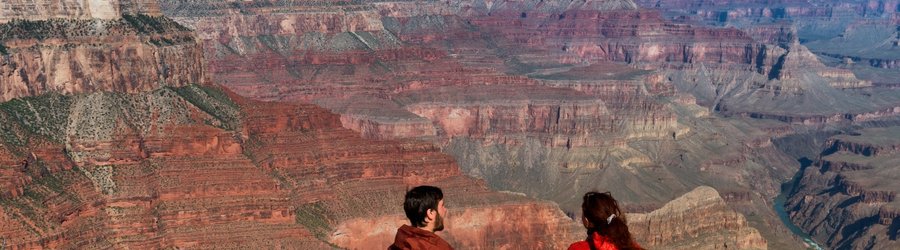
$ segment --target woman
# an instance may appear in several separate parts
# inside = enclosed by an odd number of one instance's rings
[[[570,245],[569,250],[643,250],[633,239],[628,229],[626,220],[618,205],[617,201],[609,193],[589,192],[584,195],[582,206],[582,221],[587,230],[588,235],[586,240],[577,242]]]

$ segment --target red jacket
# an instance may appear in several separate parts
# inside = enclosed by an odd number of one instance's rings
[[[395,237],[395,242],[387,248],[390,250],[418,250],[422,249],[429,250],[452,250],[453,248],[444,240],[435,234],[429,231],[413,227],[406,225],[399,228]]]
[[[594,242],[595,249],[600,250],[619,250],[606,236],[602,236],[595,232],[592,238]],[[590,246],[586,240],[582,241],[576,242],[569,246],[568,250],[591,250]]]

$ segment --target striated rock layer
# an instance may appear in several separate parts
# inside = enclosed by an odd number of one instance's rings
[[[0,2],[0,23],[4,23],[17,19],[36,20],[59,19],[90,19],[94,18],[105,19],[115,19],[119,17],[123,14],[131,14],[142,13],[157,16],[161,14],[158,1],[154,0],[39,0],[35,1],[19,0],[4,0]]]
[[[310,2],[299,4],[280,2],[163,1],[163,12],[184,25],[198,31],[211,77],[242,95],[260,99],[315,103],[341,115],[342,126],[374,139],[418,138],[431,142],[459,162],[462,173],[483,179],[490,188],[512,191],[555,202],[567,213],[578,209],[580,194],[593,189],[612,190],[633,211],[650,212],[700,185],[708,185],[737,198],[728,200],[728,205],[742,206],[738,213],[760,215],[747,220],[754,228],[775,228],[760,232],[770,242],[788,248],[796,246],[766,202],[779,193],[779,183],[789,177],[796,162],[773,149],[770,138],[784,134],[785,123],[715,118],[714,111],[740,116],[746,112],[792,111],[798,96],[812,97],[842,95],[840,89],[864,88],[868,82],[858,81],[841,71],[817,64],[814,57],[791,39],[788,31],[772,34],[671,22],[657,11],[637,9],[632,1],[527,1],[495,3],[480,1],[421,2],[403,1],[358,1],[341,5]],[[843,102],[819,108],[812,113],[834,115],[833,107],[848,106]],[[755,108],[757,104],[769,103],[776,107]],[[758,42],[756,36],[776,37]],[[779,38],[785,44],[766,44]]]
[[[793,222],[802,228],[818,241],[830,247],[841,248],[893,249],[898,247],[897,232],[900,222],[897,218],[900,205],[897,200],[897,194],[900,189],[896,181],[898,175],[896,167],[900,160],[897,149],[900,144],[897,136],[900,131],[898,127],[864,129],[850,134],[837,135],[828,140],[820,157],[810,166],[803,171],[785,205]]]
[[[53,92],[67,94],[103,91],[134,93],[151,90],[164,86],[183,86],[188,84],[204,82],[202,51],[190,30],[166,17],[150,16],[142,13],[117,16],[113,19],[94,19],[88,20],[66,19],[34,20],[16,20],[0,24],[0,75],[0,101],[8,101],[16,98],[40,95]]]
[[[744,249],[767,249],[767,242],[756,229],[750,226],[744,216],[732,210],[716,190],[710,187],[701,186],[671,201],[661,208],[645,214],[628,214],[629,227],[635,235],[641,235],[647,240],[642,246],[648,248],[661,248],[672,249],[676,248],[689,249],[725,249],[729,248]]]
[[[340,126],[339,117],[313,105],[278,104],[246,100],[214,87],[191,85],[178,88],[164,88],[142,94],[99,93],[69,96],[47,95],[2,103],[0,116],[4,121],[2,168],[4,172],[0,202],[2,228],[0,234],[6,245],[15,248],[171,248],[197,247],[280,248],[326,249],[335,246],[371,246],[373,239],[386,240],[403,221],[382,221],[387,233],[370,237],[342,237],[359,219],[402,218],[401,199],[407,187],[424,184],[439,185],[447,190],[447,199],[454,215],[447,238],[458,248],[489,248],[493,246],[523,244],[557,249],[572,241],[578,227],[553,204],[511,194],[489,191],[483,183],[462,175],[452,158],[439,152],[431,143],[405,140],[372,141]],[[510,223],[509,216],[543,219]],[[495,238],[490,235],[511,235],[506,238]],[[465,224],[476,219],[484,224]],[[15,166],[20,158],[26,163]],[[506,227],[489,226],[505,223]]]
[[[673,81],[681,90],[698,94],[704,104],[728,114],[770,118],[799,123],[831,123],[856,120],[855,115],[870,116],[900,106],[893,89],[879,87],[877,83],[885,81],[883,76],[898,57],[896,25],[893,21],[898,1],[750,1],[636,1],[642,6],[658,10],[675,23],[695,24],[700,23],[737,28],[753,37],[756,41],[779,46],[762,53],[759,61],[772,67],[761,67],[757,74],[736,71],[718,72],[718,66],[705,65],[704,69],[685,72],[690,78]],[[712,79],[695,81],[703,75],[716,75]],[[712,83],[713,89],[703,90],[706,81]]]

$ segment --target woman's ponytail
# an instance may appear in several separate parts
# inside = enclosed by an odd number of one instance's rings
[[[582,205],[583,215],[591,224],[592,228],[588,229],[588,242],[592,250],[598,249],[594,246],[593,235],[594,231],[607,239],[620,250],[637,250],[641,249],[635,242],[629,231],[626,218],[619,208],[617,201],[608,193],[588,192],[584,197],[584,201]]]

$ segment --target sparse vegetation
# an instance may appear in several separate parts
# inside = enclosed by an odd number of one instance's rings
[[[135,35],[148,36],[147,41],[152,44],[159,46],[163,46],[193,42],[194,38],[186,27],[164,16],[152,16],[141,14],[131,15],[126,13],[121,19],[113,20],[93,19],[89,20],[67,19],[27,20],[15,19],[0,25],[0,44],[4,41],[16,39],[24,40],[31,39],[41,40],[52,39],[61,39],[84,38],[114,35]],[[9,53],[7,48],[0,45],[0,53],[5,54]]]
[[[122,19],[129,24],[134,29],[143,34],[159,34],[177,31],[185,32],[190,30],[184,26],[164,16],[152,16],[141,14],[125,14]]]
[[[14,125],[14,123],[9,121],[5,116],[0,116],[0,118],[4,121],[0,123],[0,139],[4,143],[8,145],[13,146],[13,148],[25,146],[25,142],[24,138],[20,138],[17,132],[18,129]]]
[[[329,213],[325,206],[322,202],[314,202],[316,203],[305,204],[296,209],[296,218],[297,222],[307,228],[309,231],[313,233],[316,238],[326,243],[334,245],[327,240],[327,235],[332,229],[330,223]]]
[[[240,112],[238,105],[231,100],[225,93],[220,90],[211,87],[196,85],[189,85],[184,87],[172,88],[181,97],[201,110],[211,115],[221,123],[224,129],[235,129],[239,126]]]
[[[71,97],[57,94],[50,94],[37,97],[29,97],[18,99],[14,99],[0,104],[0,112],[4,112],[9,122],[13,122],[18,124],[32,134],[43,136],[55,142],[62,142],[64,139],[64,131],[68,122],[68,110],[71,104]],[[15,135],[10,124],[5,124],[0,126],[4,128],[4,132],[0,132],[4,140],[8,143],[20,146],[24,145],[24,140]]]

